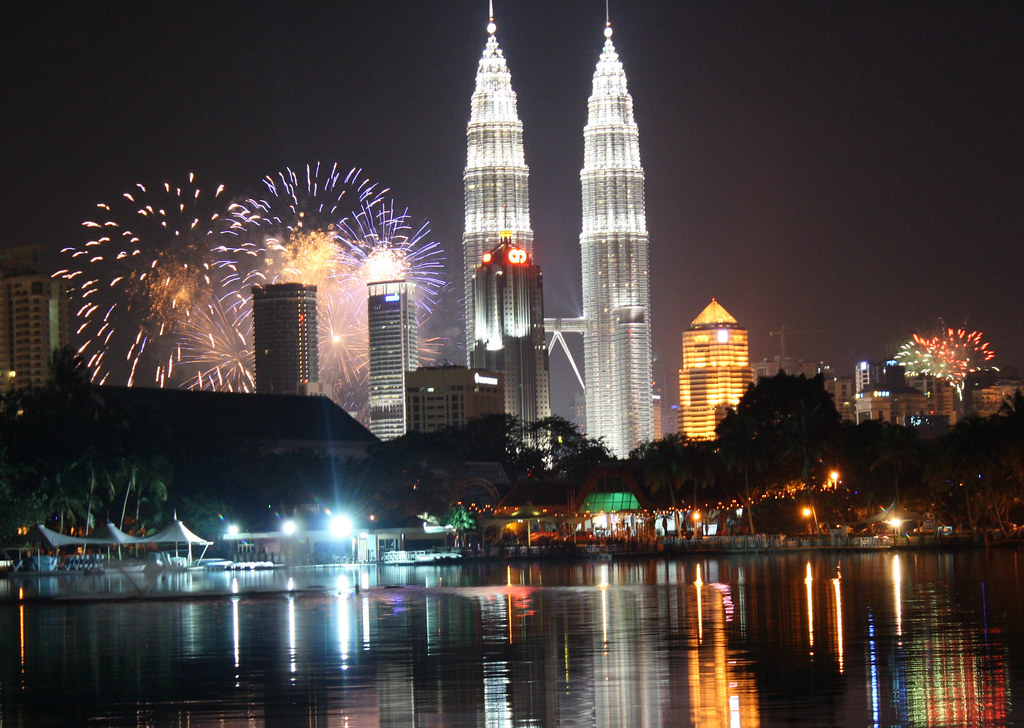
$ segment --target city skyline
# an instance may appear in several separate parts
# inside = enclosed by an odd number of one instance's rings
[[[688,313],[717,296],[750,330],[752,360],[778,355],[779,342],[769,332],[788,328],[787,352],[832,362],[840,374],[860,359],[881,359],[915,332],[937,328],[939,321],[984,331],[999,365],[1024,364],[1024,337],[1014,274],[1024,261],[1019,203],[1022,187],[1020,20],[995,8],[943,3],[926,7],[778,4],[677,6],[666,2],[636,2],[610,8],[617,50],[624,56],[645,161],[651,246],[654,350],[658,361],[677,369]],[[139,180],[154,183],[196,170],[204,180],[223,180],[236,195],[277,167],[320,161],[364,168],[415,214],[428,219],[447,256],[449,281],[459,279],[465,130],[487,3],[399,2],[380,8],[338,7],[312,13],[286,8],[242,8],[19,10],[18,34],[6,44],[15,112],[5,139],[4,247],[35,242],[54,249],[86,239],[80,225],[99,203]],[[545,272],[548,316],[580,315],[579,190],[587,96],[605,4],[498,3],[494,11],[523,119],[536,259]]]

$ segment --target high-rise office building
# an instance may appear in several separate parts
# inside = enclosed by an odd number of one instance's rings
[[[407,280],[368,283],[369,385],[370,431],[382,440],[390,440],[404,435],[406,431],[406,373],[418,367],[418,339],[414,284]]]
[[[749,364],[748,332],[713,298],[710,303],[692,323],[682,337],[682,367],[679,374],[679,432],[696,439],[714,439],[716,425],[724,418],[729,408],[734,408],[753,381],[753,372]]]
[[[440,366],[420,367],[406,373],[406,391],[407,425],[410,431],[427,433],[465,425],[468,421],[487,415],[502,415],[505,410],[503,375],[499,372],[472,369],[448,363]]]
[[[610,23],[605,30],[606,40],[595,71],[587,121],[584,131],[584,164],[581,174],[583,217],[580,241],[582,256],[583,307],[585,323],[584,345],[588,436],[603,437],[612,453],[623,458],[640,442],[653,440],[651,337],[648,246],[644,198],[644,174],[640,161],[638,134],[623,67],[613,45]]]
[[[544,334],[542,272],[525,249],[515,246],[510,235],[503,231],[501,244],[482,255],[473,282],[476,339],[471,354],[473,368],[502,372],[504,376],[505,412],[527,423],[536,422],[550,416],[549,370]]]
[[[466,352],[468,359],[477,338],[475,331],[476,318],[472,282],[484,252],[494,245],[494,231],[509,230],[513,246],[533,254],[533,235],[530,223],[528,184],[528,173],[523,150],[523,126],[518,116],[516,96],[512,88],[510,73],[496,37],[496,27],[492,16],[487,28],[488,37],[478,68],[467,130],[467,164],[464,172],[465,204],[464,261]]]
[[[0,391],[21,387],[39,387],[45,385],[49,377],[49,364],[53,350],[69,345],[70,337],[69,301],[66,286],[45,272],[41,249],[35,245],[0,252]]]
[[[255,391],[259,393],[280,394],[306,394],[317,389],[309,385],[319,383],[317,308],[317,286],[294,283],[253,286],[253,330]]]

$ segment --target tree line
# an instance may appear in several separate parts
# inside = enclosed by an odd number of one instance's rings
[[[45,523],[59,531],[84,533],[108,521],[137,536],[152,533],[175,513],[201,535],[217,538],[230,522],[259,531],[301,505],[313,503],[384,523],[413,522],[424,514],[467,530],[475,463],[500,463],[511,484],[530,480],[554,495],[578,488],[593,465],[614,461],[601,441],[588,438],[573,424],[556,416],[528,425],[506,415],[488,416],[434,433],[411,432],[392,441],[375,443],[361,461],[312,450],[280,451],[274,442],[239,438],[227,433],[213,439],[147,411],[124,412],[99,396],[81,359],[65,349],[53,354],[49,382],[43,387],[10,391],[0,402],[0,540],[31,523]],[[643,473],[643,484],[654,501],[686,511],[742,506],[742,529],[752,533],[797,533],[810,526],[802,511],[809,506],[815,526],[857,522],[893,503],[973,533],[995,528],[1010,536],[1024,517],[1019,508],[1024,485],[1024,395],[1018,391],[994,417],[964,419],[936,440],[921,439],[915,429],[873,421],[857,424],[842,421],[821,379],[779,374],[754,384],[718,426],[715,440],[702,441],[674,435],[639,445],[629,457]]]

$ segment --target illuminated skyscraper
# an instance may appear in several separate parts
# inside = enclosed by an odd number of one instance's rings
[[[753,371],[749,365],[748,332],[713,298],[710,303],[692,323],[690,328],[682,335],[682,366],[679,376],[679,432],[696,439],[714,439],[716,424],[723,419],[728,409],[735,406],[753,381]]]
[[[66,285],[44,272],[43,251],[39,246],[27,246],[0,252],[0,391],[21,387],[43,387],[49,379],[49,366],[53,350],[70,345],[70,323],[69,300]]]
[[[581,172],[583,217],[581,232],[585,369],[588,436],[603,438],[613,454],[624,458],[639,442],[653,440],[651,337],[648,248],[644,195],[644,174],[640,161],[638,134],[623,67],[613,45],[610,23],[605,30],[606,40],[595,71],[587,124],[584,130],[584,166]]]
[[[310,391],[309,384],[319,382],[317,313],[316,308],[317,286],[294,283],[285,283],[252,287],[255,392],[270,394],[304,394]]]
[[[467,359],[471,354],[477,337],[475,333],[476,318],[472,282],[483,254],[494,245],[494,231],[508,229],[513,245],[533,255],[533,235],[530,224],[528,189],[528,169],[524,160],[522,123],[518,117],[516,99],[507,65],[495,35],[496,27],[492,17],[487,27],[488,39],[478,66],[475,89],[471,103],[471,114],[467,129],[467,163],[464,173],[465,199],[464,268]]]
[[[418,368],[418,337],[413,283],[401,280],[368,284],[369,378],[370,431],[382,440],[391,440],[406,433],[406,372]]]
[[[500,245],[482,255],[472,286],[475,300],[475,325],[476,339],[471,354],[473,368],[501,372],[504,376],[505,413],[517,417],[528,424],[550,417],[549,376],[547,352],[544,335],[542,276],[539,267],[533,264],[529,252],[512,244],[511,236],[503,232]]]

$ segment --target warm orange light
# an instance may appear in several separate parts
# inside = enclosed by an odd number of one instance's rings
[[[806,507],[802,509],[802,513],[804,517],[810,517],[812,513],[811,509]]]
[[[489,253],[484,253],[483,257],[482,259],[483,263],[487,263],[491,262],[492,258],[492,254],[488,252]]]
[[[510,248],[507,254],[507,259],[510,264],[522,264],[527,262],[527,254],[525,250],[518,248]]]

